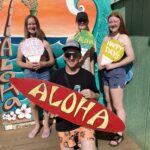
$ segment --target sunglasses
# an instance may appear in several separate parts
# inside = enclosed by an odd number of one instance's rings
[[[80,53],[74,52],[67,52],[63,55],[68,59],[70,59],[72,55],[73,59],[74,59],[78,58],[80,55]]]

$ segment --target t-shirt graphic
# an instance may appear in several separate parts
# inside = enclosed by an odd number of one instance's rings
[[[75,85],[74,88],[75,91],[80,92],[81,90],[81,86],[79,85]]]

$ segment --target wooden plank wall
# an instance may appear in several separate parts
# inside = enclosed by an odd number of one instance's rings
[[[112,10],[116,10],[120,11],[124,18],[125,19],[127,28],[131,37],[136,57],[136,59],[134,65],[135,72],[134,73],[134,77],[131,83],[126,87],[125,92],[125,106],[127,114],[127,122],[126,120],[127,128],[127,133],[141,146],[142,150],[150,150],[150,74],[150,60],[149,62],[150,56],[150,17],[149,13],[150,7],[150,0],[122,0],[112,5]]]
[[[127,113],[127,133],[132,136],[132,137],[137,143],[141,145],[142,149],[143,150],[150,150],[150,125],[149,127],[150,119],[150,75],[149,77],[150,69],[149,65],[150,51],[150,46],[148,45],[149,39],[148,37],[137,37],[135,36],[131,38],[135,52],[136,58],[134,65],[135,70],[134,77],[131,83],[126,87],[125,92],[125,106]]]

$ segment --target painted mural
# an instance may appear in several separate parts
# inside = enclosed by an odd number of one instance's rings
[[[25,17],[29,14],[36,15],[39,19],[41,26],[43,30],[46,34],[48,40],[51,45],[56,61],[56,67],[60,68],[64,66],[63,53],[62,48],[68,36],[70,36],[74,34],[76,30],[75,20],[76,14],[80,11],[85,11],[88,13],[90,22],[89,27],[94,36],[96,43],[96,55],[99,51],[100,47],[103,37],[107,34],[107,17],[110,12],[110,0],[54,0],[56,1],[48,0],[45,1],[41,0],[0,0],[0,63],[0,107],[2,122],[6,130],[14,128],[13,125],[30,122],[32,121],[31,109],[30,107],[29,100],[24,96],[8,82],[10,77],[16,77],[23,78],[24,76],[22,69],[16,64],[16,58],[18,47],[18,45],[23,38],[24,25],[24,21]],[[99,88],[98,71],[97,63],[95,63],[95,76],[98,88]],[[100,101],[102,104],[102,95]]]

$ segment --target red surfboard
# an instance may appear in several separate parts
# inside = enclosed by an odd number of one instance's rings
[[[100,104],[96,101],[92,99],[88,100],[83,97],[82,94],[70,89],[54,83],[47,81],[40,80],[28,78],[10,78],[10,82],[21,92],[30,100],[35,103],[39,106],[48,111],[54,114],[56,114],[65,119],[73,123],[89,128],[96,130],[110,132],[117,132],[122,131],[126,128],[125,127],[124,123],[112,112],[102,105]]]

